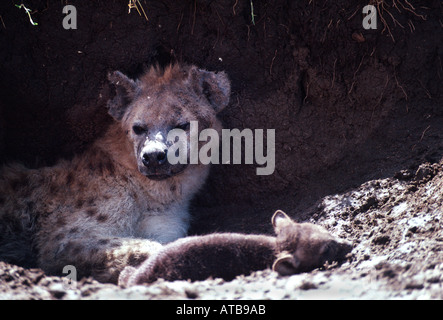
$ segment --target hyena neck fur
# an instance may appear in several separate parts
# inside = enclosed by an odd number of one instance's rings
[[[84,159],[95,162],[93,166],[100,178],[102,167],[108,168],[108,174],[112,175],[119,181],[126,181],[126,188],[131,194],[131,201],[133,201],[134,212],[130,213],[133,223],[131,235],[140,238],[147,238],[164,244],[186,236],[190,224],[189,203],[193,196],[203,185],[209,172],[209,166],[201,165],[191,165],[184,171],[167,179],[158,181],[152,180],[140,173],[135,160],[133,148],[126,138],[126,134],[118,122],[114,122],[108,129],[104,135],[100,138],[87,150],[85,154],[75,160],[79,167],[89,167]],[[127,203],[121,203],[123,207]]]

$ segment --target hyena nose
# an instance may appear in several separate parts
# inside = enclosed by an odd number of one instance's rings
[[[145,166],[159,166],[164,164],[167,160],[167,150],[162,150],[164,151],[157,151],[146,153],[144,153],[142,157],[142,161]]]

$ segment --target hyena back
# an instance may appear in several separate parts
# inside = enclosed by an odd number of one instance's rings
[[[185,236],[189,226],[188,204],[191,198],[205,181],[209,167],[201,164],[183,164],[171,165],[165,159],[170,142],[166,140],[167,132],[175,127],[185,130],[189,139],[189,121],[199,121],[199,131],[209,127],[221,131],[221,125],[215,115],[229,103],[230,84],[226,74],[205,71],[192,66],[175,65],[162,70],[152,68],[136,82],[117,71],[107,76],[117,91],[115,97],[108,104],[109,112],[115,121],[103,135],[88,150],[69,161],[64,160],[51,167],[31,170],[19,165],[5,166],[0,172],[0,260],[23,265],[36,265],[51,274],[61,274],[64,265],[74,265],[79,276],[91,275],[101,282],[116,282],[120,271],[127,265],[137,265],[159,250],[164,244]]]

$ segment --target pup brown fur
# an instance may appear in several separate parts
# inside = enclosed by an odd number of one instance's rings
[[[144,262],[139,268],[129,267],[125,268],[119,277],[119,285],[127,286],[150,283],[160,278],[170,281],[177,280],[204,280],[210,277],[231,280],[240,274],[246,274],[271,267],[281,275],[287,275],[307,271],[323,266],[326,262],[341,261],[352,248],[349,242],[337,238],[328,233],[324,228],[310,223],[297,223],[293,221],[282,211],[277,211],[273,216],[272,220],[277,237],[262,235],[249,235],[230,233],[214,234],[184,238],[164,246],[161,250]]]

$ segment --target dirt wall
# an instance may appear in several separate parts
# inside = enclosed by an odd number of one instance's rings
[[[68,1],[77,8],[77,30],[64,30],[62,23],[64,2],[29,0],[23,3],[32,10],[32,19],[39,24],[32,26],[25,11],[14,6],[14,0],[0,3],[0,60],[2,64],[0,79],[0,162],[21,161],[33,167],[51,164],[61,157],[69,157],[82,150],[104,131],[110,120],[104,107],[110,94],[106,81],[107,72],[117,69],[136,77],[146,64],[178,62],[192,63],[206,69],[226,71],[232,82],[233,91],[230,104],[220,117],[227,128],[276,129],[276,170],[271,176],[257,176],[253,165],[214,166],[205,191],[193,202],[196,217],[211,216],[211,223],[195,224],[195,232],[229,229],[261,229],[260,224],[251,227],[250,220],[270,215],[278,206],[293,215],[322,196],[357,185],[370,176],[375,179],[424,157],[439,158],[440,154],[425,145],[433,126],[423,135],[429,121],[443,115],[441,87],[443,41],[441,37],[442,6],[440,1],[381,1],[378,6],[378,29],[366,31],[362,26],[362,9],[368,1],[252,1],[241,0],[199,1],[141,1],[149,22],[134,9],[128,15],[128,1]]]

